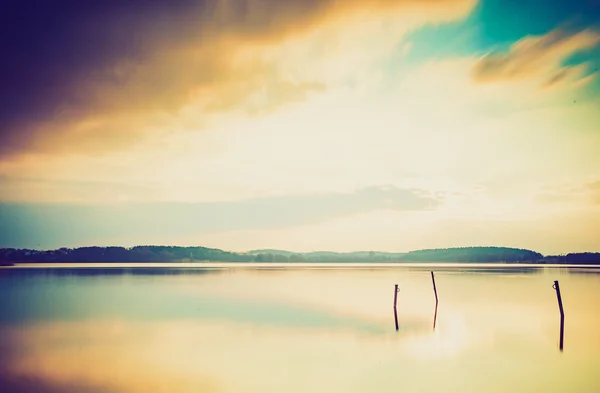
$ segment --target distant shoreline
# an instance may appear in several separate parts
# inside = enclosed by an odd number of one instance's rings
[[[557,264],[523,263],[491,263],[481,262],[477,263],[467,262],[354,262],[229,262],[207,261],[203,262],[40,262],[25,262],[6,265],[0,265],[0,270],[27,269],[140,269],[179,269],[183,268],[196,269],[320,269],[342,269],[346,268],[355,269],[409,268],[432,270],[444,270],[465,269],[488,270],[499,269],[509,271],[514,270],[518,271],[525,269],[529,270],[561,268],[584,269],[600,269],[600,264],[569,264],[565,263]]]
[[[169,246],[101,247],[93,246],[76,248],[62,248],[54,250],[37,250],[6,248],[0,249],[0,264],[5,265],[20,263],[178,263],[204,264],[213,262],[240,263],[280,263],[292,265],[299,263],[347,263],[370,264],[378,263],[405,264],[425,263],[466,264],[476,265],[490,263],[508,265],[600,265],[600,253],[573,253],[555,256],[546,256],[532,250],[502,247],[470,247],[418,250],[405,253],[398,253],[374,251],[365,251],[341,253],[335,252],[318,252],[300,253],[281,250],[265,249],[239,253],[204,247],[185,247]]]

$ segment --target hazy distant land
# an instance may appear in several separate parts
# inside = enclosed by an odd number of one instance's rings
[[[283,250],[265,249],[239,253],[203,247],[151,246],[136,246],[131,248],[117,247],[96,247],[62,248],[54,250],[39,250],[4,248],[0,250],[0,262],[6,263],[29,262],[193,262],[213,261],[228,262],[379,262],[476,262],[533,263],[548,264],[552,263],[585,264],[600,264],[600,253],[573,253],[555,256],[546,256],[532,250],[502,247],[469,247],[419,250],[403,253],[397,253],[370,251],[342,253],[334,252],[319,252],[299,253]]]

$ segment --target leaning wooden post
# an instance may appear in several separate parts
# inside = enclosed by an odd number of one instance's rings
[[[433,287],[435,298],[436,303],[435,304],[434,318],[433,325],[433,329],[435,329],[436,325],[437,314],[438,308],[438,298],[435,280],[434,272],[432,271],[431,270],[431,275],[433,286]]]
[[[553,288],[557,291],[556,292],[561,319],[560,320],[560,336],[559,347],[561,351],[563,350],[564,334],[564,312],[562,302],[561,294],[560,290],[559,283],[556,279],[554,282]]]
[[[394,310],[395,326],[397,332],[399,329],[398,321],[396,303],[397,305],[397,294],[399,291],[398,284],[395,284],[394,297],[394,303],[393,308]]]

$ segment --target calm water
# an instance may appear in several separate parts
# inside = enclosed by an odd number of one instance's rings
[[[5,268],[0,270],[0,392],[258,392],[452,392],[471,393],[494,392],[600,392],[600,269],[532,268],[507,269],[500,266],[477,268],[435,266],[439,303],[436,330],[432,328],[435,301],[428,268],[322,266],[310,268],[261,269],[256,266],[237,268],[217,264],[209,268],[85,268]],[[559,318],[556,296],[551,284],[559,279],[565,311],[565,340],[563,353],[558,350]],[[398,309],[400,332],[395,332],[392,307],[394,284],[399,284]]]

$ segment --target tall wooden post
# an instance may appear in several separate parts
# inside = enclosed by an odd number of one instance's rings
[[[432,270],[431,272],[431,276],[435,298],[436,303],[435,304],[434,318],[433,325],[433,329],[435,329],[436,325],[437,314],[438,308],[438,298],[435,280],[434,272]]]
[[[558,303],[560,314],[560,336],[559,347],[561,351],[563,350],[564,336],[564,313],[559,283],[556,279],[554,282],[553,288],[557,291],[556,292]]]
[[[397,306],[396,308],[397,300],[397,295],[399,291],[398,284],[395,284],[394,296],[394,300],[393,307],[394,311],[395,327],[397,332],[399,329],[397,313]]]

